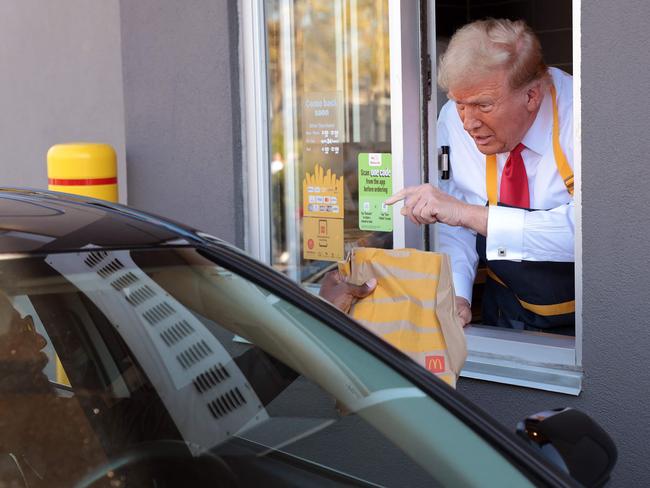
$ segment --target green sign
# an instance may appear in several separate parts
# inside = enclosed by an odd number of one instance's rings
[[[390,153],[361,153],[358,157],[358,175],[359,229],[364,230],[391,232],[393,228],[392,215],[392,207],[385,205],[384,201],[392,195],[392,158]]]

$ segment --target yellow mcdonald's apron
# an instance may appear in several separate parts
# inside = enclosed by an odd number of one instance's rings
[[[487,279],[483,299],[482,321],[487,324],[515,328],[553,332],[573,335],[575,320],[575,295],[574,262],[561,262],[486,260],[486,237],[477,234],[477,250],[481,261],[487,265]],[[557,97],[555,87],[551,85],[551,94],[553,109],[552,141],[554,156],[558,172],[562,178],[569,194],[573,196],[574,186],[574,174],[560,145]],[[486,160],[486,186],[489,205],[499,205],[497,194],[497,163],[495,155],[487,155]]]

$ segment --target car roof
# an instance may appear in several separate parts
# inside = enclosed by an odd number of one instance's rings
[[[108,248],[137,248],[154,247],[172,244],[188,244],[188,240],[200,239],[190,228],[135,210],[105,201],[61,193],[26,189],[0,188],[0,254],[48,253],[52,252],[73,251],[91,247]]]

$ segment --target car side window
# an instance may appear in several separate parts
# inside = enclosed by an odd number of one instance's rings
[[[201,486],[214,477],[239,480],[244,487],[270,481],[283,486],[305,486],[326,483],[396,486],[424,486],[472,484],[487,473],[493,479],[525,486],[526,478],[486,442],[406,378],[302,308],[281,298],[274,290],[258,286],[232,270],[219,266],[191,248],[156,250],[84,251],[23,259],[19,264],[0,260],[0,288],[6,298],[0,314],[0,366],[5,367],[0,399],[0,425],[11,425],[11,431],[2,440],[1,451],[15,455],[21,469],[49,482],[49,486],[91,482],[114,474],[128,480],[149,476]],[[56,352],[70,386],[65,389],[52,364]],[[248,340],[250,344],[232,342],[235,335]],[[57,422],[49,421],[49,412],[58,412]],[[473,458],[470,468],[463,460]]]

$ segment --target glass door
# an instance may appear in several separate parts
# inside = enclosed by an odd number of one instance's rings
[[[408,182],[416,185],[421,179],[418,10],[412,1],[408,7],[386,0],[271,0],[263,2],[264,36],[266,63],[267,136],[266,173],[268,177],[268,259],[272,265],[301,283],[315,283],[354,247],[401,247],[407,244],[421,248],[420,231],[409,238],[399,211],[383,204],[384,200]],[[404,29],[404,23],[412,23],[414,29]],[[408,164],[403,164],[408,153]]]

